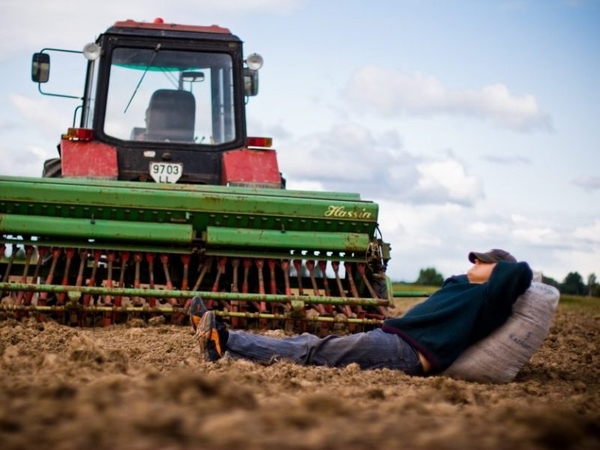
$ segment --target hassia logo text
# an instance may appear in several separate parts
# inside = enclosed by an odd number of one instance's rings
[[[354,210],[350,211],[346,210],[345,206],[338,206],[331,205],[327,209],[324,215],[326,217],[346,218],[365,219],[372,219],[372,213],[367,211],[363,207],[362,211],[358,211]]]

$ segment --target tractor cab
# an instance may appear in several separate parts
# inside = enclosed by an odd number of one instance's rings
[[[248,149],[244,106],[248,97],[258,93],[258,70],[262,65],[262,58],[254,53],[244,60],[241,40],[225,28],[167,24],[158,19],[151,23],[128,21],[117,22],[81,52],[89,60],[82,104],[78,110],[79,122],[63,135],[59,149],[61,158],[46,163],[45,176],[99,178],[132,181],[182,182],[193,184],[226,184],[233,181],[224,179],[223,153]],[[50,53],[59,49],[45,49],[33,57],[32,78],[41,84],[48,81],[50,73]],[[282,181],[270,173],[261,183],[279,187]],[[60,95],[43,91],[40,84],[40,93],[51,95]],[[272,165],[274,154],[269,156]]]

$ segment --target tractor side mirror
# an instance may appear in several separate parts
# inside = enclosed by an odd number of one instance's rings
[[[245,96],[255,96],[258,94],[259,82],[258,71],[246,68],[244,70],[244,80]]]
[[[31,74],[32,78],[32,81],[39,83],[44,83],[48,82],[49,78],[50,66],[50,55],[46,53],[34,53],[32,60],[32,70]]]

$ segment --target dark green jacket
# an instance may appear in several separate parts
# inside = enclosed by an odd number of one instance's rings
[[[466,275],[453,276],[445,280],[441,288],[425,301],[412,308],[402,317],[387,319],[382,326],[384,331],[398,334],[424,355],[432,364],[433,372],[441,372],[451,365],[466,348],[486,336],[505,323],[512,311],[512,306],[516,299],[529,288],[532,278],[532,271],[526,262],[512,263],[502,261],[497,263],[488,282],[481,284],[470,284]]]

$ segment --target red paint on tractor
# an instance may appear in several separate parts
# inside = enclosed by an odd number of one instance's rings
[[[170,23],[165,23],[164,20],[149,22],[140,22],[130,19],[123,21],[118,21],[114,23],[114,27],[125,28],[153,29],[175,31],[187,31],[192,32],[213,33],[230,34],[230,30],[226,28],[215,25],[207,26],[185,25]]]
[[[277,162],[276,151],[263,149],[257,150],[243,149],[229,152],[223,154],[223,185],[246,185],[250,186],[255,185],[259,187],[275,187],[277,188],[281,186],[281,177]]]
[[[64,139],[61,140],[62,174],[65,178],[115,179],[118,179],[118,174],[117,153],[116,148],[102,143],[91,141],[77,141]]]

